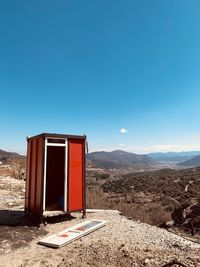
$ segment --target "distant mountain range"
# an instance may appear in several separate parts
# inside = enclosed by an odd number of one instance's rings
[[[169,152],[165,153],[159,152],[155,153],[151,153],[144,155],[140,155],[120,150],[114,150],[116,151],[108,152],[102,151],[89,153],[86,158],[91,162],[93,167],[108,169],[119,169],[132,168],[136,170],[142,169],[145,170],[159,168],[166,168],[164,167],[170,168],[170,167],[174,168],[175,166],[180,167],[184,166],[187,167],[200,166],[200,151],[178,152]]]
[[[147,169],[153,167],[158,167],[159,163],[153,159],[145,155],[138,155],[133,153],[127,152],[120,150],[116,150],[111,152],[103,152],[105,151],[98,152],[94,152],[87,154],[87,158],[95,167],[109,169],[121,169],[126,168]]]
[[[177,163],[192,159],[194,157],[198,155],[200,155],[200,151],[190,151],[186,152],[170,152],[164,153],[160,152],[152,153],[147,154],[147,156],[151,157],[153,159],[162,163]]]
[[[180,167],[189,167],[200,166],[200,151],[176,152],[169,152],[165,153],[159,152],[155,153],[151,153],[144,155],[139,155],[134,153],[128,152],[121,150],[114,150],[116,151],[108,152],[102,151],[89,153],[86,157],[88,162],[90,162],[92,166],[99,168],[110,169],[132,169],[139,170],[143,169],[144,170],[157,169],[161,168],[170,167],[174,168],[175,166]],[[8,152],[0,149],[0,162],[6,162],[15,158],[26,157],[14,152]]]

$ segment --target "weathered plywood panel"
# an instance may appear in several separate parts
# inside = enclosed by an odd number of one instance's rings
[[[68,244],[73,241],[86,235],[104,226],[108,222],[104,220],[89,220],[91,221],[86,221],[82,223],[76,225],[72,227],[67,228],[57,234],[51,235],[43,239],[38,242],[39,244],[51,247],[58,248]]]

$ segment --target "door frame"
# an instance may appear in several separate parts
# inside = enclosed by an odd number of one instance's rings
[[[67,211],[68,197],[68,140],[67,138],[49,137],[45,137],[44,143],[45,141],[44,158],[44,170],[43,189],[43,213],[45,212],[46,206],[46,181],[47,163],[47,148],[48,146],[65,147],[65,155],[64,174],[64,210],[62,211],[66,212]],[[49,143],[48,140],[50,139],[65,140],[65,143]]]

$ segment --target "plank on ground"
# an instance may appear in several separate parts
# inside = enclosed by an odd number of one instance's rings
[[[104,226],[108,222],[104,220],[89,220],[91,221],[86,221],[82,223],[75,225],[71,227],[66,228],[58,233],[46,237],[40,240],[38,243],[39,244],[51,247],[58,248],[59,248],[68,244],[73,241],[86,235]]]

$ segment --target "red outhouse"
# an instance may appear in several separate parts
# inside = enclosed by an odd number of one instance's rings
[[[45,217],[78,211],[83,211],[83,216],[85,216],[86,205],[85,204],[85,151],[86,135],[82,136],[61,134],[42,133],[42,134],[27,138],[27,159],[26,182],[25,210],[29,211],[33,214],[42,222]]]

